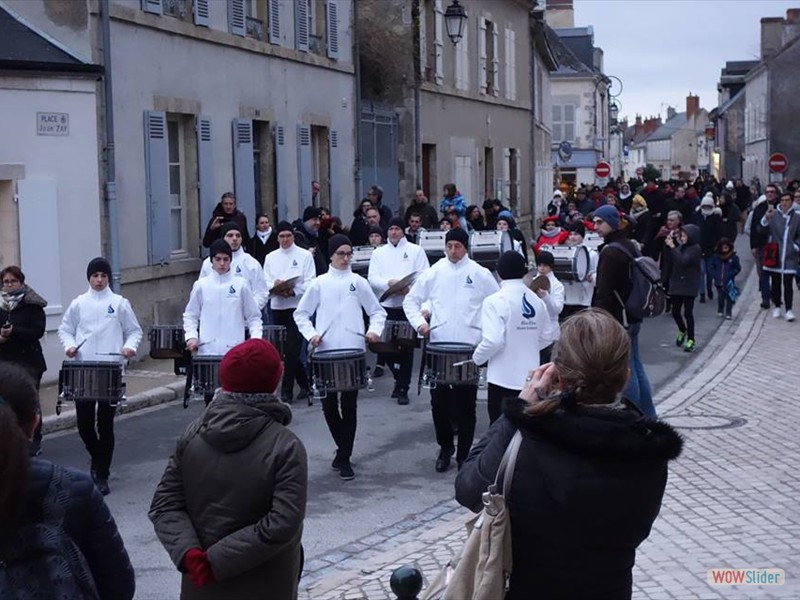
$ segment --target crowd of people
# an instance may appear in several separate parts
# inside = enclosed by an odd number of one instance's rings
[[[185,348],[198,357],[219,357],[219,388],[205,394],[206,408],[181,437],[154,495],[149,515],[182,580],[181,598],[259,597],[266,585],[281,597],[296,597],[303,561],[301,540],[307,488],[307,459],[302,442],[290,429],[293,401],[317,396],[335,448],[331,466],[345,482],[356,477],[351,460],[356,442],[358,388],[320,392],[312,365],[316,357],[344,355],[357,367],[368,347],[384,341],[373,377],[382,364],[394,377],[393,399],[408,405],[415,346],[422,339],[423,356],[466,348],[454,373],[430,388],[438,473],[457,465],[456,498],[475,511],[509,441],[518,430],[524,436],[510,499],[515,563],[508,596],[583,595],[590,580],[594,596],[629,596],[636,547],[646,538],[660,508],[669,461],[680,455],[681,437],[657,419],[652,390],[639,353],[638,337],[642,321],[625,306],[633,286],[632,261],[643,253],[659,263],[678,331],[677,344],[689,352],[695,348],[693,302],[717,299],[720,317],[731,318],[741,264],[733,245],[742,230],[750,236],[764,307],[792,322],[793,283],[800,287],[800,189],[767,185],[763,197],[737,183],[622,183],[604,188],[555,189],[535,241],[527,242],[510,210],[494,199],[470,206],[454,184],[445,184],[437,210],[419,189],[401,217],[383,203],[383,189],[373,185],[346,227],[324,208],[306,206],[300,219],[272,224],[267,214],[258,216],[252,237],[231,193],[223,196],[206,228],[202,243],[210,249],[182,314]],[[0,469],[6,474],[0,494],[0,558],[11,560],[21,534],[39,540],[38,526],[47,525],[72,542],[84,559],[69,562],[77,586],[87,586],[102,598],[131,598],[134,588],[132,568],[102,495],[108,494],[114,442],[114,402],[76,402],[79,434],[92,460],[89,476],[56,466],[40,457],[38,386],[45,368],[39,340],[44,332],[44,301],[28,286],[19,267],[3,268],[0,341]],[[127,300],[109,290],[110,264],[99,256],[87,264],[88,291],[69,304],[58,335],[69,359],[119,364],[135,356],[143,333]],[[471,233],[486,230],[506,231],[516,243],[487,268],[470,256]],[[479,368],[486,368],[490,430],[474,445]],[[445,230],[443,258],[433,260],[418,243],[424,230]],[[364,275],[352,271],[354,248],[374,246]],[[283,354],[261,337],[272,324],[285,328]],[[576,497],[586,497],[605,517],[596,520],[573,504]],[[404,329],[411,331],[412,344],[397,344]],[[581,252],[587,257],[579,273],[572,258]],[[569,558],[583,548],[579,565]]]

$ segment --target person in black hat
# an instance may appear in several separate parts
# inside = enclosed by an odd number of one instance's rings
[[[481,309],[481,340],[473,354],[473,361],[479,365],[487,363],[488,409],[491,424],[502,414],[502,401],[506,398],[516,398],[524,386],[527,373],[539,367],[539,351],[548,345],[552,335],[549,331],[552,327],[545,303],[524,284],[523,277],[529,272],[523,255],[516,251],[506,251],[500,258],[497,265],[497,273],[501,280],[500,290],[484,299]]]
[[[319,231],[321,224],[322,212],[320,208],[312,206],[308,206],[304,210],[302,219],[295,220],[292,224],[295,236],[295,242],[298,246],[311,252],[314,258],[316,274],[319,275],[325,273],[328,267],[324,257],[324,253],[319,245]]]
[[[559,317],[562,322],[571,315],[590,306],[594,289],[594,282],[598,259],[598,254],[595,249],[587,247],[588,259],[586,275],[584,281],[570,280],[563,280],[565,299],[565,305]],[[565,245],[571,247],[578,246],[584,246],[585,228],[583,222],[575,222],[568,226],[569,235]]]
[[[403,302],[403,308],[410,323],[424,337],[430,336],[431,344],[450,341],[475,347],[481,340],[480,309],[485,298],[500,289],[494,277],[487,269],[468,258],[469,236],[462,228],[454,228],[446,233],[446,258],[439,261],[419,276]],[[458,385],[437,385],[431,392],[432,414],[440,451],[435,464],[436,471],[443,472],[448,469],[454,452],[459,465],[467,458],[473,439],[476,419],[477,384],[465,383]],[[422,303],[430,302],[432,320],[429,325],[422,311]],[[458,447],[456,453],[451,416],[452,411],[458,426]]]

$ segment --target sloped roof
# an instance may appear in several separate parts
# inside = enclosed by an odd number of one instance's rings
[[[736,94],[724,103],[712,111],[716,117],[723,114],[732,106],[738,101],[744,97],[745,93],[745,89],[743,88]]]
[[[687,123],[687,112],[680,112],[669,119],[660,127],[649,136],[646,141],[651,141],[668,140]]]
[[[577,57],[577,55],[570,49],[552,28],[546,26],[545,33],[549,44],[558,65],[558,68],[551,74],[554,76],[574,76],[589,77],[599,75],[596,71],[592,69]]]
[[[69,53],[21,21],[0,4],[0,70],[15,70],[88,73],[102,72],[102,66],[84,62]]]

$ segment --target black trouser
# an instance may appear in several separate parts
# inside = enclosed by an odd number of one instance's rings
[[[414,354],[414,348],[405,348],[397,353],[379,355],[379,357],[384,359],[383,364],[387,364],[391,370],[395,380],[396,386],[402,392],[407,393],[410,386]],[[397,321],[408,321],[402,308],[390,308],[385,308],[387,315],[387,319]]]
[[[775,307],[781,307],[781,287],[783,287],[783,299],[786,311],[792,310],[793,300],[793,295],[792,280],[795,276],[790,273],[780,273],[770,272],[771,284],[771,300]]]
[[[437,442],[440,447],[448,450],[454,447],[454,436],[451,415],[458,426],[458,444],[456,457],[459,462],[466,459],[472,444],[476,425],[476,417],[477,385],[467,385],[451,386],[443,385],[431,390],[431,407]]]
[[[718,312],[723,313],[727,316],[731,316],[733,303],[725,287],[721,286],[716,286],[718,295]]]
[[[501,416],[503,407],[502,404],[504,399],[509,398],[517,398],[521,390],[515,390],[499,386],[489,382],[488,387],[488,411],[490,422],[490,424],[497,420]]]
[[[178,360],[186,360],[186,379],[184,391],[184,408],[188,407],[187,401],[191,398],[192,392],[192,387],[194,379],[193,374],[194,369],[193,364],[193,353],[186,353],[189,358],[183,359],[175,359]],[[215,392],[215,390],[204,390],[203,395],[205,405],[208,406],[212,400]]]
[[[114,448],[114,427],[113,422],[116,410],[116,406],[107,401],[94,402],[94,401],[76,400],[77,425],[79,434],[91,458],[91,469],[100,479],[108,479]],[[95,426],[95,406],[97,413]]]
[[[281,396],[288,399],[292,399],[295,379],[302,390],[306,390],[310,387],[306,371],[301,362],[301,353],[302,337],[293,318],[295,309],[284,309],[282,310],[273,310],[272,313],[275,324],[286,327],[286,335],[283,379],[281,385]]]
[[[329,393],[321,401],[325,419],[332,437],[337,447],[338,458],[349,460],[352,454],[357,425],[357,391],[339,393]]]
[[[695,326],[693,312],[693,308],[695,296],[679,296],[671,295],[672,309],[672,316],[680,332],[687,334],[687,339],[694,340],[695,330]],[[683,317],[681,314],[681,309],[683,309]]]
[[[565,305],[560,314],[559,315],[559,323],[563,323],[566,319],[575,314],[590,307],[581,305],[580,305]]]

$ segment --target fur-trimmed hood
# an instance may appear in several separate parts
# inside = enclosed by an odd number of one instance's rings
[[[199,433],[204,440],[221,452],[225,453],[236,452],[249,445],[255,437],[268,427],[275,423],[285,426],[291,422],[292,415],[291,408],[277,397],[270,394],[251,394],[235,393],[218,390],[202,416]]]
[[[680,435],[666,423],[647,420],[632,409],[617,410],[581,405],[572,410],[559,409],[550,414],[539,416],[530,416],[524,413],[526,402],[517,398],[506,402],[505,414],[521,431],[580,455],[629,460],[649,460],[664,461],[676,459],[681,453],[683,441]]]
[[[705,213],[701,210],[703,206],[698,206],[695,210],[696,212],[706,218],[711,217],[709,216],[715,215],[722,216],[722,210],[716,205],[713,210],[709,213]]]

